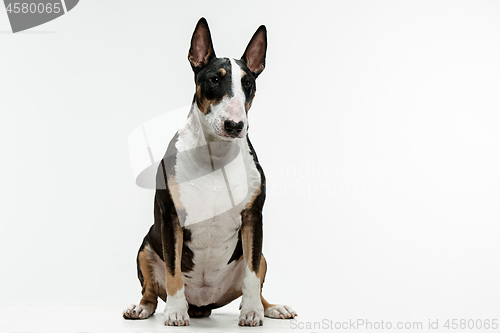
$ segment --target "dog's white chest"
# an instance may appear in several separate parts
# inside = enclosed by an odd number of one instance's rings
[[[186,298],[189,303],[201,306],[216,303],[232,288],[236,288],[240,290],[244,275],[244,271],[245,264],[244,260],[238,260],[230,261],[238,242],[238,229],[228,227],[227,222],[216,218],[215,222],[207,221],[188,226],[191,235],[191,239],[187,244],[193,253],[193,265],[192,270],[183,273],[185,288]]]
[[[193,132],[193,128],[189,126],[188,130],[181,129],[175,145],[176,149],[175,176],[169,181],[169,185],[182,227],[205,221],[225,221],[228,225],[239,227],[241,222],[240,216],[241,212],[252,199],[260,187],[260,176],[248,147],[248,142],[244,139],[227,142],[223,141],[207,142],[199,139],[199,133]]]

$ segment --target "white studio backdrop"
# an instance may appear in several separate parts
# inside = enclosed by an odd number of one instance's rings
[[[268,193],[264,216],[264,252],[269,265],[264,291],[268,300],[292,305],[299,313],[316,311],[351,318],[370,316],[377,318],[489,318],[500,314],[500,243],[500,158],[499,154],[500,134],[500,3],[492,1],[326,1],[247,2],[85,1],[65,16],[23,33],[11,34],[6,13],[0,9],[0,144],[1,150],[0,223],[0,302],[130,303],[139,301],[140,286],[136,276],[135,255],[153,220],[153,191],[136,187],[129,159],[128,136],[134,129],[150,119],[190,103],[194,92],[193,75],[187,59],[190,37],[199,17],[208,19],[217,56],[239,57],[259,24],[267,25],[269,42],[267,67],[257,81],[257,93],[250,115],[250,137],[268,178]]]

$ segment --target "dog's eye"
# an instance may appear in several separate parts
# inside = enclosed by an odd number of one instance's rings
[[[212,83],[217,84],[219,83],[219,78],[216,76],[212,77],[211,76],[210,80]]]
[[[252,82],[249,80],[245,80],[244,85],[246,88],[250,88],[252,86]]]

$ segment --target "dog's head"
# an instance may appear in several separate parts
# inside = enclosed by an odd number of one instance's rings
[[[188,58],[195,74],[196,91],[194,100],[200,112],[201,121],[206,124],[203,126],[217,136],[227,140],[246,137],[248,126],[247,113],[251,106],[256,90],[256,78],[264,70],[267,45],[266,27],[262,25],[258,28],[249,43],[241,59],[217,58],[215,54],[207,21],[202,17],[198,22],[192,37]]]

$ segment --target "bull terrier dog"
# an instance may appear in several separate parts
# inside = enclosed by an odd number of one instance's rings
[[[221,307],[242,296],[238,325],[243,326],[262,326],[264,317],[283,319],[294,318],[297,314],[290,306],[271,304],[263,298],[261,291],[268,266],[262,252],[263,232],[262,211],[265,199],[266,180],[248,136],[248,115],[256,90],[256,79],[264,69],[267,46],[267,30],[263,25],[258,28],[240,59],[216,58],[207,21],[202,17],[198,22],[192,36],[188,58],[194,73],[196,89],[191,108],[185,123],[173,137],[157,169],[154,205],[154,222],[140,247],[137,258],[138,276],[142,286],[142,298],[138,305],[129,305],[122,314],[127,319],[146,319],[156,311],[159,296],[165,302],[164,323],[169,326],[188,326],[191,318],[208,317],[213,309]]]

